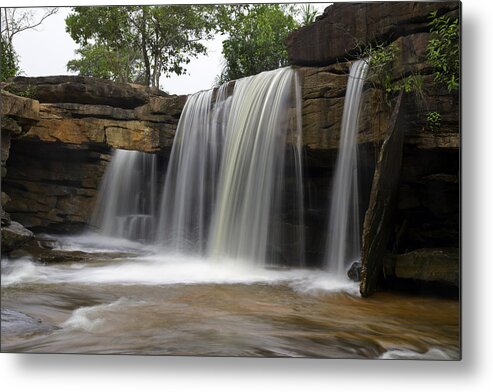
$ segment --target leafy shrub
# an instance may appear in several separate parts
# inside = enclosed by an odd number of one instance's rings
[[[445,85],[450,93],[451,92],[458,89],[459,85],[460,61],[460,56],[459,33],[460,35],[459,22],[457,19],[453,20],[446,16],[437,17],[436,11],[430,14],[430,20],[429,25],[431,29],[431,37],[429,41],[426,53],[428,62],[434,67],[435,71],[434,78],[435,82]]]

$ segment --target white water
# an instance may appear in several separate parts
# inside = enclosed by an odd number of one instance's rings
[[[443,349],[434,347],[425,352],[425,353],[403,348],[401,349],[398,348],[389,350],[383,353],[378,359],[397,359],[420,360],[451,360],[455,359],[459,357],[459,351],[455,350],[447,349]]]
[[[344,105],[340,136],[339,150],[332,188],[327,242],[326,263],[328,270],[340,276],[344,276],[349,265],[360,257],[360,228],[357,162],[357,136],[362,93],[368,66],[366,61],[361,60],[353,63],[350,71]]]
[[[12,261],[6,259],[2,260],[2,285],[6,287],[29,284],[54,284],[115,285],[170,285],[181,284],[185,285],[206,284],[286,284],[300,292],[315,294],[319,292],[345,291],[353,295],[358,296],[358,287],[356,283],[338,279],[332,275],[321,270],[289,269],[277,270],[245,265],[239,265],[234,259],[223,264],[209,263],[206,258],[195,256],[185,256],[181,254],[160,254],[140,257],[116,259],[108,263],[79,263],[52,265],[47,266],[34,262],[29,258],[19,259]]]
[[[100,230],[102,235],[140,241],[148,241],[152,236],[155,230],[157,207],[157,178],[156,159],[155,155],[135,151],[115,150],[111,161],[106,171],[102,181],[96,206],[91,219],[91,224]]]
[[[210,240],[209,255],[215,259],[227,258],[259,265],[276,262],[276,257],[273,253],[282,239],[280,234],[283,230],[280,216],[285,196],[284,180],[286,175],[285,170],[286,141],[290,133],[294,133],[294,139],[298,141],[291,153],[295,168],[296,194],[302,196],[301,160],[300,155],[301,124],[295,115],[300,113],[301,102],[295,70],[285,68],[242,79],[236,82],[227,125],[224,149],[219,179],[217,207],[214,216]],[[298,230],[298,265],[302,265],[303,235]],[[297,226],[302,227],[303,204],[299,197],[297,201],[298,219]],[[295,118],[289,115],[294,107]]]
[[[205,251],[212,211],[215,202],[216,194],[217,173],[219,169],[222,146],[230,99],[226,95],[227,85],[223,85],[218,91],[214,106],[212,101],[213,95],[213,90],[199,92],[189,97],[181,115],[172,149],[166,176],[165,186],[161,203],[159,224],[156,238],[157,242],[174,251],[191,251],[202,255]]]

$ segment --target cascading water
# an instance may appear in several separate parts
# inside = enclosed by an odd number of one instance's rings
[[[189,97],[180,118],[169,162],[161,205],[156,241],[170,251],[190,251],[216,259],[223,258],[246,261],[250,264],[265,264],[268,258],[271,263],[278,257],[281,241],[288,242],[292,245],[297,264],[302,264],[304,255],[302,174],[301,165],[301,100],[296,71],[286,68],[250,77],[236,81],[232,95],[227,96],[231,86],[225,84],[218,89],[214,100],[214,90],[200,92]],[[281,221],[289,209],[297,211],[288,231]],[[283,176],[288,174],[295,178],[295,186],[289,189],[293,196],[287,201],[288,188]],[[289,136],[291,148],[285,147]],[[286,151],[290,152],[289,159],[285,159]]]
[[[275,71],[265,72],[255,76],[242,79],[236,82],[226,129],[225,143],[221,167],[217,202],[210,239],[209,255],[214,258],[224,258],[262,265],[275,262],[277,245],[281,239],[284,231],[282,219],[284,189],[286,144],[289,134],[294,133],[295,147],[292,151],[296,177],[296,195],[302,195],[302,189],[300,149],[301,127],[296,118],[300,111],[301,103],[296,72],[288,67]],[[303,250],[302,220],[297,222],[299,263],[303,263]],[[297,199],[298,218],[303,216],[302,208],[302,200]]]
[[[160,211],[160,217],[156,240],[160,244],[174,251],[192,251],[200,254],[205,251],[212,211],[216,195],[217,172],[219,168],[224,132],[228,116],[230,100],[227,96],[227,83],[218,89],[214,106],[212,106],[213,90],[199,92],[189,97],[181,115],[172,149],[167,171]]]
[[[299,266],[304,265],[304,200],[302,176],[301,108],[301,89],[296,70],[289,68],[283,68],[236,81],[234,86],[226,84],[215,90],[200,92],[189,97],[181,115],[169,161],[158,214],[156,213],[155,162],[145,163],[155,157],[138,152],[116,151],[106,174],[100,191],[101,197],[92,223],[101,228],[103,234],[141,240],[152,240],[167,251],[192,253],[210,257],[215,260],[224,259],[240,261],[249,265],[272,265],[281,262]],[[159,215],[158,223],[153,219]]]
[[[149,241],[153,236],[155,231],[157,208],[157,161],[155,155],[136,151],[115,150],[111,161],[106,171],[102,181],[96,206],[91,219],[91,225],[98,227],[102,235],[140,241]]]
[[[345,98],[341,129],[338,155],[332,188],[332,196],[330,208],[326,258],[326,265],[329,271],[343,277],[350,262],[360,258],[360,227],[357,161],[357,136],[362,93],[368,65],[364,59],[353,63],[350,72]]]

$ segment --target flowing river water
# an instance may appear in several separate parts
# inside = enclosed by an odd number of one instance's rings
[[[27,258],[2,261],[2,352],[106,353],[160,355],[245,356],[354,358],[405,358],[458,359],[460,355],[459,304],[457,300],[381,292],[368,299],[360,298],[356,283],[338,279],[323,271],[300,269],[273,269],[212,262],[202,258],[177,255],[161,255],[151,248],[138,249],[130,242],[122,241],[117,245],[90,237],[60,239],[59,246],[66,254],[83,255],[80,260],[46,265]]]

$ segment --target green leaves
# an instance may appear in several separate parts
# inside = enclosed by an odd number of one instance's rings
[[[171,5],[169,6],[130,6],[108,7],[73,7],[73,13],[66,18],[66,30],[80,46],[77,52],[80,58],[72,60],[67,64],[68,69],[82,74],[101,77],[122,82],[134,82],[159,87],[161,75],[180,74],[186,72],[185,65],[189,63],[191,58],[207,51],[202,41],[210,39],[215,28],[216,15],[218,11],[217,7],[193,5]]]
[[[0,42],[1,48],[0,81],[5,81],[15,76],[19,73],[18,57],[13,47],[2,37]]]
[[[449,92],[457,90],[459,86],[460,60],[460,48],[459,44],[460,36],[459,22],[457,19],[453,20],[446,16],[437,17],[437,13],[433,11],[430,15],[430,20],[429,24],[431,33],[431,37],[428,44],[426,53],[428,62],[435,68],[434,78],[435,82],[446,86]]]
[[[223,10],[221,25],[222,31],[228,34],[228,38],[223,43],[223,53],[226,63],[223,71],[219,78],[220,83],[252,75],[265,71],[279,68],[288,65],[287,53],[285,41],[289,33],[300,26],[294,17],[295,9],[289,5],[269,4],[255,4],[253,5],[229,6]]]
[[[435,111],[427,113],[427,123],[430,129],[434,132],[438,131],[440,127],[441,123],[441,114]]]

